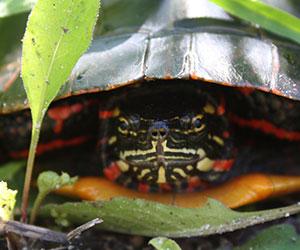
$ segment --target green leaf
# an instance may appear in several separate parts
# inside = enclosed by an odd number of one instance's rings
[[[159,250],[181,250],[181,249],[177,243],[173,240],[163,237],[157,237],[155,238],[150,240],[149,243],[151,245],[156,249]]]
[[[39,0],[31,12],[23,41],[22,70],[22,75],[32,114],[33,123],[38,124],[50,103],[56,96],[60,88],[66,81],[72,69],[79,58],[89,46],[99,7],[99,0],[79,0],[75,1],[65,0]]]
[[[0,18],[12,15],[23,12],[26,12],[30,10],[34,5],[37,0],[1,0],[0,5]]]
[[[8,181],[12,181],[14,177],[21,169],[25,167],[25,162],[23,161],[12,161],[14,162],[9,162],[4,164],[1,166],[0,167],[0,180]]]
[[[250,250],[248,249],[257,250],[296,250],[300,249],[300,237],[293,226],[288,224],[284,224],[280,225],[276,225],[262,231],[257,235],[246,243],[240,247],[234,248],[234,250]]]
[[[51,216],[57,219],[62,218],[70,223],[80,224],[95,218],[102,218],[104,222],[100,225],[101,229],[147,236],[182,237],[187,237],[213,234],[226,232],[276,219],[300,212],[300,204],[289,206],[284,208],[253,212],[239,212],[228,209],[220,203],[214,200],[210,200],[206,205],[200,208],[182,208],[174,206],[161,204],[144,200],[138,199],[115,198],[110,201],[67,203],[60,205],[49,204],[41,208],[40,215],[46,217]]]
[[[37,185],[40,193],[45,193],[47,194],[60,188],[65,185],[71,185],[75,183],[77,179],[77,177],[73,177],[71,178],[67,173],[63,173],[60,175],[52,171],[46,171],[39,174],[37,181]]]
[[[300,19],[286,12],[257,0],[246,1],[244,0],[212,0],[210,1],[224,8],[228,12],[233,15],[259,25],[265,29],[284,37],[288,38],[299,43],[300,43]]]
[[[58,189],[65,185],[71,185],[75,183],[77,179],[77,177],[73,177],[71,178],[67,173],[63,173],[60,175],[52,171],[46,171],[41,173],[38,177],[37,181],[38,191],[39,191],[33,207],[30,222],[33,225],[38,211],[43,201],[49,193]]]
[[[22,76],[32,116],[32,127],[31,140],[27,164],[25,180],[23,191],[22,206],[22,220],[26,222],[28,200],[30,185],[34,162],[36,149],[38,142],[42,120],[51,102],[55,97],[61,87],[65,82],[78,59],[85,51],[91,42],[92,34],[100,5],[100,0],[39,0],[33,9],[29,17],[25,34],[23,40],[22,67]]]

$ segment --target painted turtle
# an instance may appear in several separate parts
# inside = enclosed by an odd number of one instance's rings
[[[61,193],[71,193],[87,199],[98,199],[98,189],[102,196],[129,195],[170,202],[174,193],[207,190],[202,193],[219,199],[230,206],[235,207],[271,196],[300,190],[299,161],[297,154],[300,138],[299,116],[300,112],[300,75],[297,70],[300,64],[297,56],[300,52],[299,46],[272,36],[232,18],[216,6],[206,1],[167,0],[151,2],[138,0],[135,7],[146,8],[142,15],[128,20],[118,16],[113,21],[105,19],[103,29],[111,29],[117,20],[124,20],[123,29],[117,29],[104,36],[95,39],[92,47],[79,61],[67,82],[61,90],[57,101],[48,111],[37,152],[40,155],[48,152],[93,143],[99,166],[108,180],[116,182],[127,188],[121,187],[100,178],[83,178],[74,186],[63,189]],[[25,99],[21,82],[9,80],[1,82],[3,92],[0,97],[1,113],[0,130],[2,158],[26,158],[31,125]],[[188,205],[198,196],[193,193],[177,195],[177,203]],[[283,165],[295,166],[287,177]],[[254,192],[249,199],[245,192]],[[108,13],[113,3],[107,5]],[[22,90],[16,97],[16,90]],[[268,172],[278,175],[262,174]]]

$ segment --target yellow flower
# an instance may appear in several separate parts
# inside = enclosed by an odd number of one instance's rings
[[[15,205],[16,199],[15,199],[17,192],[16,190],[11,190],[7,188],[7,183],[2,181],[0,181],[0,218],[5,221],[6,221],[12,218],[12,212]]]

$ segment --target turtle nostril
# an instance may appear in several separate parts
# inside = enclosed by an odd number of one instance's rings
[[[151,133],[151,134],[153,138],[157,138],[158,136],[158,131],[157,130],[153,130]]]
[[[165,137],[167,133],[168,132],[164,129],[161,129],[159,132],[159,133],[161,137]]]

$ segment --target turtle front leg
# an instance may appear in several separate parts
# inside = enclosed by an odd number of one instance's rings
[[[236,208],[270,198],[297,192],[300,192],[300,176],[288,176],[272,175],[256,173],[246,175],[237,177],[225,183],[200,192],[175,194],[171,193],[143,193],[125,188],[103,178],[97,177],[84,177],[79,179],[74,185],[64,187],[58,190],[57,193],[75,197],[86,200],[94,201],[99,200],[109,200],[116,197],[140,198],[157,202],[191,208],[196,207],[201,207],[207,200],[207,198],[212,198],[221,202],[225,205],[231,208]]]

